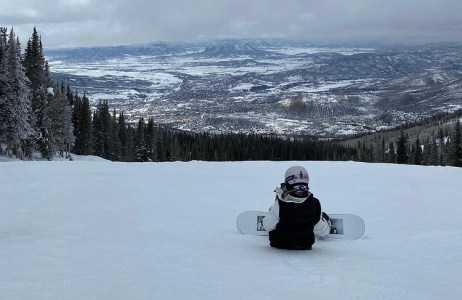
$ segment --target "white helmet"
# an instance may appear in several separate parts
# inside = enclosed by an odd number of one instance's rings
[[[300,185],[300,184],[308,186],[309,180],[309,176],[307,171],[304,167],[298,166],[291,166],[285,173],[285,178],[284,182],[289,185],[292,186],[296,185]]]

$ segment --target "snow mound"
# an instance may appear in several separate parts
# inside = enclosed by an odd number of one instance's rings
[[[98,156],[88,155],[82,155],[72,154],[72,160],[75,161],[79,161],[96,162],[110,162],[109,160],[102,158]]]

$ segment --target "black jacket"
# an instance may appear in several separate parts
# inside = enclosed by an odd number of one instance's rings
[[[300,203],[287,202],[277,198],[279,206],[279,221],[276,226],[275,229],[269,232],[269,238],[271,246],[273,247],[289,249],[309,249],[315,243],[315,236],[313,232],[314,226],[319,222],[321,213],[321,206],[319,200],[309,193],[308,199]]]

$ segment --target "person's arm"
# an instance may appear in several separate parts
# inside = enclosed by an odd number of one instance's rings
[[[316,236],[319,237],[323,238],[327,236],[330,232],[330,223],[322,217],[321,206],[319,203],[319,211],[317,211],[318,215],[320,216],[319,220],[314,227],[313,231]]]
[[[316,236],[319,237],[326,237],[330,232],[330,225],[326,220],[322,219],[320,219],[320,220],[315,226],[313,231]]]
[[[269,211],[269,216],[264,217],[263,220],[263,226],[267,232],[274,230],[279,221],[279,205],[277,197],[274,203],[271,207]]]

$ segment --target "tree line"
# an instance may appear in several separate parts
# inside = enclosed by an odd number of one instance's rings
[[[114,109],[111,114],[107,101],[100,102],[93,113],[91,112],[88,97],[75,95],[73,99],[74,106],[73,123],[75,131],[75,145],[72,153],[84,155],[92,154],[115,161],[133,161],[138,162],[161,161],[187,161],[194,160],[217,161],[268,160],[348,160],[356,155],[355,149],[341,145],[335,142],[296,138],[285,138],[252,134],[223,134],[217,135],[206,133],[191,133],[157,126],[152,118],[147,119],[141,118],[133,126],[128,124],[123,112],[118,114]]]
[[[0,27],[0,154],[4,153],[9,156],[14,156],[21,159],[32,158],[32,153],[36,150],[40,151],[41,156],[47,159],[52,159],[57,153],[68,157],[74,144],[72,117],[72,109],[66,95],[68,89],[64,85],[55,83],[51,77],[48,64],[43,54],[43,45],[35,27],[23,54],[20,42],[13,29],[8,32],[7,27]]]
[[[460,115],[456,115],[452,130],[444,129],[440,126],[437,134],[427,135],[422,139],[418,136],[411,141],[403,127],[398,137],[386,140],[379,135],[366,136],[353,147],[333,140],[324,141],[313,138],[296,138],[251,134],[227,134],[191,133],[157,126],[152,118],[146,120],[141,117],[134,126],[128,124],[122,111],[119,115],[114,109],[111,115],[108,102],[100,102],[92,115],[87,97],[80,98],[76,96],[74,102],[74,126],[76,133],[74,154],[91,154],[115,161],[132,161],[139,162],[162,161],[184,161],[195,160],[218,161],[267,160],[325,160],[329,161],[344,160],[352,160],[356,161],[424,165],[442,165],[462,167],[462,142],[460,122]]]
[[[366,162],[373,162],[392,163],[422,165],[433,165],[462,167],[462,144],[461,123],[460,125],[461,115],[459,111],[454,117],[452,124],[442,124],[432,131],[431,134],[424,134],[421,137],[418,133],[411,138],[405,128],[412,132],[413,128],[408,126],[401,128],[399,136],[392,138],[385,138],[384,133],[371,136],[367,136],[357,141],[357,156],[355,160]]]

